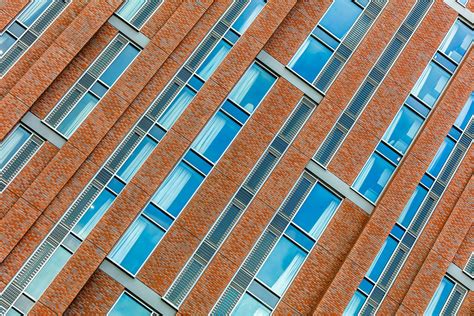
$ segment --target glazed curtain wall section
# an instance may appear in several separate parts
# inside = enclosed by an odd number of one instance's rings
[[[465,287],[460,284],[449,277],[445,276],[441,281],[431,300],[424,313],[424,315],[456,315],[468,291]]]
[[[47,273],[47,278],[38,281],[45,290],[48,286],[108,209],[123,189],[194,97],[205,82],[220,64],[230,49],[247,29],[263,8],[266,3],[262,0],[234,2],[215,25],[165,88],[150,105],[145,113],[93,178],[83,190],[49,234],[41,243],[6,287],[2,295],[0,312],[10,310],[17,300],[29,300],[32,307],[36,301],[23,292],[37,275],[43,275],[42,270],[51,266],[55,268]],[[251,96],[241,92],[233,97],[234,101],[241,103],[245,113],[252,111],[251,107],[257,105]],[[199,145],[199,150],[204,150],[208,145],[204,142]],[[92,81],[87,77],[88,88],[94,85]],[[84,80],[84,75],[79,81]]]
[[[121,19],[125,21],[133,27],[139,30],[143,26],[159,7],[163,2],[162,0],[126,0],[122,6],[115,12]]]
[[[463,158],[468,151],[474,136],[474,123],[473,119],[474,105],[474,94],[472,94],[443,142],[414,192],[402,212],[354,295],[345,310],[345,314],[350,315],[360,314],[365,315],[371,315],[375,313],[395,279],[425,226],[447,187],[456,170],[461,163]]]

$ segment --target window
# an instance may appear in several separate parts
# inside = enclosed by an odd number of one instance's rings
[[[240,125],[228,116],[219,110],[206,125],[197,137],[192,146],[195,150],[210,160],[215,164],[240,130]]]
[[[132,62],[139,53],[140,51],[132,45],[128,44],[119,54],[100,77],[99,79],[110,87],[111,87],[120,76],[125,70]]]
[[[6,32],[2,33],[4,34],[0,34],[0,57],[7,52],[10,47],[16,42],[16,40],[13,36]]]
[[[9,134],[6,138],[1,144],[0,166],[0,170],[4,168],[9,161],[20,149],[30,136],[32,132],[30,132],[20,125],[13,132]]]
[[[455,283],[445,277],[444,276],[428,306],[423,315],[440,315],[443,308],[448,299],[449,296],[454,287]]]
[[[445,38],[439,50],[458,63],[461,61],[467,50],[471,44],[473,40],[473,31],[465,24],[458,20],[451,29],[448,34]]]
[[[126,161],[123,164],[117,173],[117,175],[121,177],[127,183],[139,169],[144,162],[149,156],[158,143],[148,136],[146,136],[133,151]]]
[[[320,25],[340,39],[342,39],[346,34],[355,22],[362,11],[362,8],[357,5],[351,0],[335,0],[329,9],[320,22]]]
[[[416,96],[427,104],[432,107],[435,103],[446,85],[450,77],[448,73],[439,66],[432,61],[425,70],[416,84],[411,93]]]
[[[222,39],[211,52],[205,60],[197,71],[198,75],[205,80],[209,78],[225,57],[226,57],[232,46]]]
[[[295,56],[289,64],[289,67],[292,69],[306,80],[310,82],[313,82],[333,53],[333,51],[321,42],[310,35],[303,45],[298,51]]]
[[[416,213],[428,192],[426,189],[419,185],[418,185],[402,212],[398,220],[398,221],[403,227],[408,228]]]
[[[343,314],[345,316],[359,315],[358,314],[362,307],[365,302],[367,297],[365,295],[358,291],[356,291],[354,295],[345,310]]]
[[[266,1],[264,0],[252,0],[249,4],[240,15],[238,19],[233,23],[232,27],[241,34],[243,34],[251,24],[263,8],[265,5]]]
[[[464,6],[466,6],[468,2],[468,0],[457,0],[457,2]]]
[[[455,145],[455,142],[450,138],[446,137],[441,145],[432,161],[427,170],[428,173],[434,177],[437,177],[442,168],[446,162]]]
[[[375,203],[379,196],[382,191],[389,180],[395,169],[395,166],[391,164],[384,158],[377,153],[373,153],[354,183],[354,189],[366,197],[366,198]]]
[[[88,115],[99,101],[100,100],[88,91],[82,98],[66,116],[63,120],[58,127],[58,131],[66,137],[70,137],[72,134],[79,126],[82,122]]]
[[[384,136],[383,139],[392,146],[399,151],[404,154],[419,130],[423,122],[423,119],[413,111],[407,107],[403,106],[396,116],[393,122],[391,123]]]
[[[149,220],[143,216],[139,216],[139,218],[134,221],[108,256],[114,261],[132,274],[136,274],[155,247],[161,239],[165,232]]]
[[[30,283],[24,291],[37,301],[43,293],[64,266],[72,254],[63,247],[59,247],[53,254],[42,268],[36,275]]]
[[[121,295],[107,315],[114,316],[126,316],[130,315],[139,316],[152,315],[152,312],[146,307],[138,301],[133,298],[132,296],[125,292],[121,294]]]
[[[249,294],[245,293],[242,298],[236,306],[231,315],[240,316],[251,316],[249,315],[259,316],[270,315],[271,311],[261,303]]]
[[[388,236],[384,244],[374,260],[372,264],[367,273],[367,277],[371,279],[372,281],[376,282],[379,278],[390,259],[395,250],[398,243],[392,236]]]
[[[457,118],[454,125],[458,127],[463,130],[465,129],[468,123],[473,116],[474,114],[474,93],[471,93],[471,94],[467,102],[463,108],[461,112]]]
[[[25,8],[19,16],[18,19],[21,22],[26,26],[31,26],[36,19],[42,14],[51,3],[51,2],[43,0],[34,0]]]
[[[170,104],[164,112],[159,118],[158,123],[167,129],[170,129],[171,127],[176,121],[188,105],[192,100],[196,94],[196,93],[192,91],[189,87],[185,86]]]
[[[148,0],[126,0],[126,2],[121,6],[117,12],[117,14],[127,21],[130,21],[140,9],[147,1]]]
[[[179,214],[204,179],[205,178],[190,166],[184,162],[180,162],[174,170],[167,177],[163,183],[154,195],[152,201],[163,209],[175,216]]]

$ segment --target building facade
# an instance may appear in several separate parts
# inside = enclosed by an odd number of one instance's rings
[[[325,314],[364,315],[385,314],[472,315],[474,303],[473,155],[474,121],[474,1],[463,0],[267,0],[27,1],[2,2],[0,49],[1,93],[0,156],[0,315],[46,314],[173,315],[294,315]]]

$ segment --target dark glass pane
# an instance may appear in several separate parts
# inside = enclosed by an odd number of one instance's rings
[[[108,67],[105,71],[101,76],[100,79],[108,85],[110,88],[124,71],[131,63],[138,54],[139,50],[130,44],[128,44],[119,54],[115,59]]]

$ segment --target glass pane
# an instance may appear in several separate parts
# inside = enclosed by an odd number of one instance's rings
[[[416,96],[422,100],[429,105],[433,106],[446,85],[450,77],[448,73],[437,65],[431,62],[425,70],[413,89],[412,94]]]
[[[70,137],[92,110],[98,102],[99,100],[94,96],[90,93],[86,93],[74,107],[67,115],[59,125],[57,129],[66,137]]]
[[[340,39],[342,39],[352,26],[363,10],[358,6],[351,0],[335,0],[321,21],[320,24],[329,31]]]
[[[103,190],[102,192],[95,200],[84,214],[77,224],[73,227],[73,232],[77,234],[80,238],[85,239],[96,224],[102,217],[104,213],[108,210],[110,206],[114,201],[115,197],[111,192],[107,190]]]
[[[374,152],[362,170],[358,177],[354,183],[354,188],[368,199],[373,202],[375,202],[389,180],[395,169],[396,168],[385,159]]]
[[[241,14],[237,20],[233,23],[232,27],[240,33],[243,34],[246,30],[251,24],[260,12],[264,6],[266,1],[262,0],[252,0],[251,2],[245,9]]]
[[[128,271],[133,274],[137,273],[139,269],[161,239],[164,234],[164,231],[144,217],[140,215],[131,225],[111,252],[109,256],[112,260],[119,264]]]
[[[274,291],[277,295],[282,295],[298,271],[306,256],[306,253],[292,242],[283,236],[272,251],[257,275],[258,278]]]
[[[3,169],[8,162],[20,149],[30,136],[32,134],[21,126],[18,126],[12,133],[7,136],[5,140],[1,143],[0,156],[0,169]]]
[[[254,63],[239,81],[232,91],[229,97],[231,99],[249,112],[253,112],[263,98],[277,79],[261,67]]]
[[[146,307],[126,293],[123,293],[119,298],[113,307],[108,313],[108,315],[115,316],[126,316],[131,315],[140,316],[151,315],[151,312]]]
[[[455,145],[455,142],[451,139],[447,137],[446,137],[437,152],[431,163],[428,168],[427,172],[431,174],[433,177],[437,177],[442,168],[447,161],[447,160]]]
[[[0,35],[0,56],[2,56],[15,42],[15,38],[6,32]]]
[[[117,173],[118,176],[122,178],[127,183],[139,169],[144,162],[149,156],[157,144],[154,140],[147,136],[146,136],[133,151],[126,161],[123,164]]]
[[[374,260],[372,264],[367,273],[367,277],[371,279],[372,281],[377,282],[379,278],[396,248],[397,244],[398,244],[396,240],[389,235],[384,244]]]
[[[205,80],[209,78],[227,55],[231,48],[229,44],[223,40],[221,40],[212,51],[201,65],[197,72],[198,75]]]
[[[454,287],[454,283],[445,277],[444,277],[441,282],[437,289],[426,310],[423,315],[440,315],[442,309],[446,303],[451,292]]]
[[[106,83],[110,88],[114,83],[131,63],[138,54],[139,50],[132,45],[128,44],[119,54],[115,59],[108,67],[99,79]]]
[[[320,236],[332,217],[341,201],[340,199],[322,185],[317,183],[308,196],[298,211],[293,220],[298,225],[316,239]]]
[[[204,177],[184,162],[180,162],[159,188],[152,198],[153,202],[160,206],[162,208],[170,213],[174,216],[177,216],[194,193],[204,178]]]
[[[356,291],[354,295],[345,310],[343,314],[343,315],[348,316],[357,315],[360,311],[364,303],[365,303],[366,297],[365,295],[358,291]]]
[[[121,17],[128,21],[130,21],[138,11],[147,1],[148,0],[127,0],[119,9],[117,12]]]
[[[231,315],[238,316],[259,316],[270,315],[271,311],[257,300],[247,293],[245,293],[242,298],[236,306]]]
[[[218,160],[240,130],[240,125],[226,115],[219,111],[218,111],[206,125],[194,141],[191,147],[214,163]]]
[[[332,52],[328,47],[324,45],[319,41],[310,36],[300,48],[293,59],[290,61],[289,67],[309,82],[313,82],[319,74],[331,56]]]
[[[170,104],[163,113],[160,117],[158,121],[161,125],[167,129],[170,129],[182,113],[192,100],[196,93],[186,86],[179,93]]]
[[[414,112],[406,107],[404,105],[400,111],[399,111],[384,135],[383,139],[392,146],[399,151],[404,154],[419,130],[424,120]]]
[[[469,47],[473,39],[473,31],[466,25],[458,20],[451,29],[442,44],[440,50],[457,62],[459,63]]]
[[[35,299],[38,300],[43,293],[67,262],[71,255],[67,250],[60,246],[53,254],[43,267],[37,274],[24,291]]]
[[[25,8],[18,18],[19,22],[20,21],[27,26],[31,26],[36,19],[41,15],[52,2],[48,0],[33,0],[32,3]]]
[[[474,93],[472,94],[471,94],[467,102],[460,113],[455,122],[455,125],[463,130],[465,129],[468,123],[473,116],[474,114]]]
[[[12,308],[4,315],[9,316],[22,316],[23,314]]]

